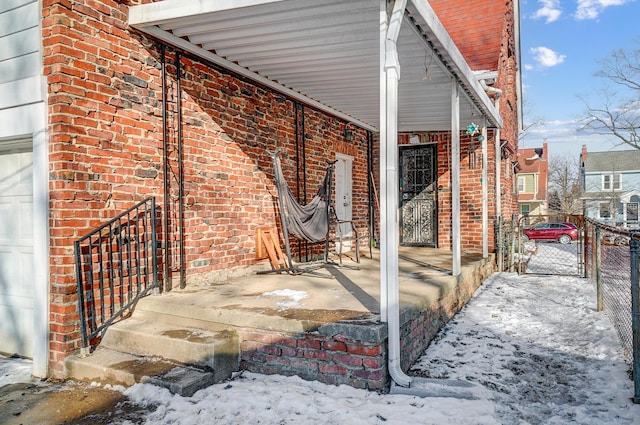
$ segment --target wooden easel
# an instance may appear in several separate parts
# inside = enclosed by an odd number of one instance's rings
[[[256,254],[258,258],[264,258],[268,256],[273,270],[276,271],[288,271],[290,268],[287,262],[287,260],[281,249],[277,232],[275,229],[267,228],[257,229],[257,242]]]

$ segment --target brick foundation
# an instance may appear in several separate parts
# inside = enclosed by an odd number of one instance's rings
[[[292,334],[249,328],[237,329],[241,339],[241,368],[253,372],[268,374],[297,375],[304,379],[337,385],[344,384],[358,388],[381,391],[386,389],[391,380],[388,371],[388,331],[385,323],[333,323],[321,327],[315,332]],[[495,271],[494,262],[491,258],[479,262],[466,269],[460,277],[458,284],[448,290],[440,299],[423,309],[412,308],[401,311],[401,366],[406,371],[419,358],[440,330],[471,298],[484,279]]]
[[[268,374],[297,375],[304,379],[313,380],[335,385],[345,384],[358,388],[373,390],[382,390],[388,383],[386,340],[386,324],[347,324],[337,323],[320,327],[317,332],[295,335],[255,329],[239,329],[241,340],[241,369]]]

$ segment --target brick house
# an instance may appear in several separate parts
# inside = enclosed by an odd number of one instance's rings
[[[518,186],[518,203],[520,216],[535,215],[544,215],[548,214],[548,152],[546,140],[541,148],[533,148],[519,149],[518,154],[518,161],[521,168],[517,176]]]
[[[279,225],[270,151],[282,149],[284,174],[301,200],[311,199],[323,177],[327,160],[338,159],[336,189],[350,207],[339,212],[354,220],[359,230],[379,242],[387,256],[397,255],[394,215],[398,205],[402,210],[400,243],[432,246],[452,250],[454,274],[458,274],[461,251],[492,253],[494,217],[509,217],[517,208],[510,155],[516,151],[520,122],[518,1],[407,1],[394,15],[390,4],[381,38],[380,1],[347,2],[251,1],[219,7],[202,1],[52,0],[11,0],[0,5],[2,56],[0,152],[3,214],[0,245],[4,252],[0,282],[5,286],[0,351],[34,357],[34,376],[61,376],[63,359],[79,350],[79,339],[74,241],[149,196],[157,199],[162,254],[161,277],[163,289],[203,282],[214,282],[266,268],[266,260],[256,258],[256,230]],[[431,178],[423,183],[434,195],[422,200],[430,209],[426,223],[432,231],[414,237],[407,231],[426,216],[414,216],[411,201],[421,201],[407,188],[411,159],[418,155],[432,162]],[[383,257],[381,278],[392,289],[398,273]]]
[[[640,154],[636,149],[629,150],[598,152],[587,152],[586,146],[583,145],[580,156],[580,170],[582,197],[586,216],[613,226],[619,226],[627,228],[637,228],[640,224],[639,216],[640,194],[640,172],[638,165]]]

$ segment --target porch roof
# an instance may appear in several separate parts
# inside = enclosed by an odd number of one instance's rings
[[[381,46],[385,37],[381,20],[381,0],[164,0],[130,8],[129,24],[152,37],[189,52],[313,106],[370,130],[378,131],[380,124],[382,69]],[[461,97],[460,118],[463,127],[472,122],[490,127],[502,127],[502,121],[496,109],[426,0],[408,0],[398,41],[398,51],[401,70],[398,95],[398,131],[446,131],[451,129],[451,95],[453,83],[458,83],[466,95]]]

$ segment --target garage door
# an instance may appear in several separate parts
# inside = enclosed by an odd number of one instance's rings
[[[32,151],[15,149],[3,151],[0,142],[0,352],[32,357],[33,351],[33,225]]]

